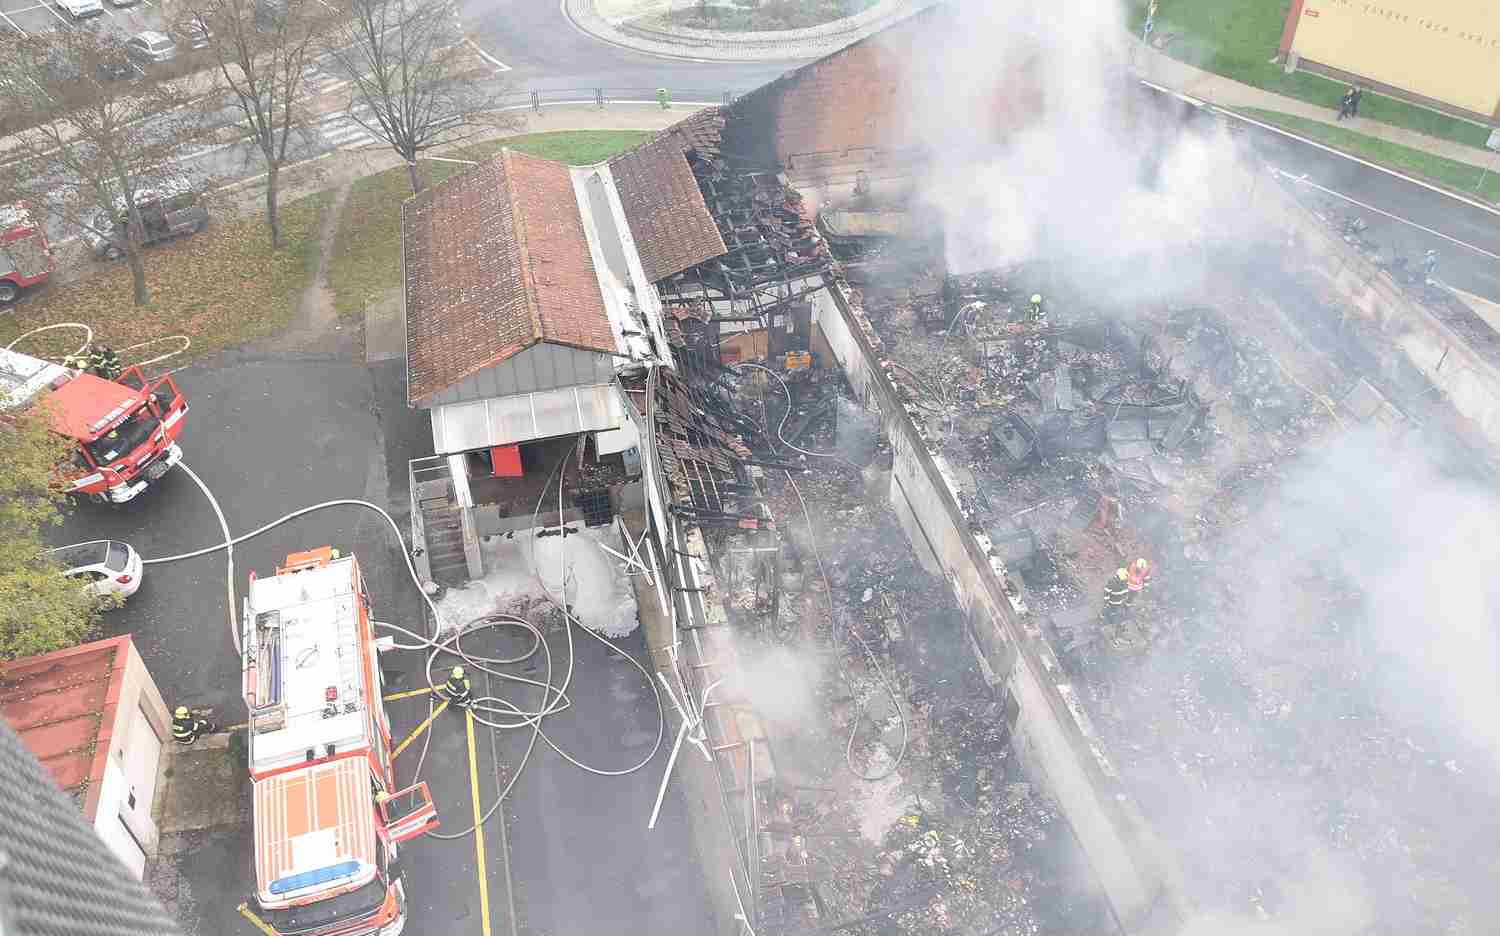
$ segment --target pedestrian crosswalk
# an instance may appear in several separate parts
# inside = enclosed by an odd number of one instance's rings
[[[311,97],[318,97],[336,90],[348,84],[347,80],[339,75],[316,64],[306,66],[303,72],[302,83],[303,92]]]
[[[347,117],[342,116],[322,123],[319,127],[320,135],[335,148],[346,150],[355,149],[373,145],[378,142],[377,138],[362,126]]]

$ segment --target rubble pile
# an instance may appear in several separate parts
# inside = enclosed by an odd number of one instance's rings
[[[1102,901],[1091,892],[1074,842],[1047,796],[1027,783],[1009,748],[1007,722],[996,690],[981,678],[963,630],[963,618],[946,583],[921,571],[879,486],[869,484],[891,457],[881,438],[863,469],[846,459],[798,456],[777,441],[778,458],[795,459],[805,470],[756,472],[779,541],[772,560],[750,549],[771,540],[724,530],[711,532],[711,553],[717,560],[742,660],[772,647],[789,647],[801,659],[817,659],[814,712],[776,724],[774,704],[761,709],[771,719],[777,777],[758,793],[761,880],[759,933],[803,933],[834,926],[852,934],[1029,933],[1091,933],[1101,931]],[[788,415],[779,386],[745,381],[734,398],[761,425],[801,427],[797,447],[816,453],[849,452],[849,411],[857,408],[836,376],[826,372],[797,375],[790,384],[797,401]]]
[[[1482,781],[1467,774],[1461,739],[1435,737],[1413,712],[1392,711],[1385,655],[1362,626],[1366,599],[1335,557],[1305,556],[1290,576],[1277,544],[1295,540],[1266,516],[1284,480],[1322,437],[1360,424],[1399,445],[1412,429],[1383,395],[1392,385],[1331,308],[1298,313],[1303,333],[1287,334],[1250,283],[1234,282],[1208,307],[1097,309],[1059,290],[1045,298],[1044,316],[1032,315],[1028,297],[1037,288],[1024,268],[978,278],[951,278],[938,290],[897,280],[862,283],[860,300],[891,358],[886,370],[950,478],[974,536],[1005,567],[1004,585],[1049,638],[1154,826],[1178,846],[1193,901],[1253,919],[1303,924],[1323,910],[1307,891],[1356,895],[1369,918],[1339,933],[1478,932],[1497,910],[1476,866],[1494,869],[1500,854],[1490,841],[1464,861],[1450,843],[1475,840],[1459,816],[1483,813]],[[886,851],[910,855],[918,879],[958,875],[983,835],[923,814]],[[1149,557],[1156,574],[1117,621],[1101,613],[1105,580],[1136,557]],[[966,776],[949,798],[983,812],[1003,805],[1010,778]],[[942,741],[928,745],[941,762]]]

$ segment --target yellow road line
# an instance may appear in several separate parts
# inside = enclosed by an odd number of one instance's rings
[[[445,699],[414,731],[393,750],[391,757],[392,761],[430,726],[435,719],[448,707],[450,701]]]
[[[473,833],[476,845],[478,878],[483,936],[492,936],[487,880],[487,871],[479,785],[474,723],[474,716],[472,710],[466,710],[467,738],[471,780],[471,788],[475,829]]]
[[[241,903],[238,907],[238,912],[248,920],[253,925],[262,932],[268,936],[278,936],[275,930],[257,915],[249,908],[247,903]]]
[[[422,687],[424,688],[398,692],[385,695],[382,700],[386,702],[399,700],[413,697],[430,695],[434,690],[430,687]]]

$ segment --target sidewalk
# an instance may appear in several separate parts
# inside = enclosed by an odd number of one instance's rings
[[[1274,111],[1329,125],[1483,169],[1495,170],[1500,164],[1500,155],[1452,141],[1439,139],[1411,130],[1359,117],[1339,122],[1335,111],[1234,81],[1172,58],[1162,51],[1151,47],[1133,36],[1129,38],[1130,61],[1139,76],[1151,82],[1224,108],[1255,108]]]
[[[602,108],[585,104],[546,106],[538,113],[528,108],[517,112],[522,121],[519,127],[472,137],[460,143],[434,149],[429,155],[439,157],[478,142],[535,133],[586,130],[660,130],[684,119],[700,108],[685,104],[677,104],[666,110],[655,104],[630,104],[614,103]],[[334,189],[367,176],[402,165],[400,157],[384,144],[353,151],[334,150],[317,157],[283,167],[280,182],[281,198],[284,203],[325,190]],[[222,186],[218,191],[228,207],[238,211],[255,212],[263,209],[265,185],[263,174]]]

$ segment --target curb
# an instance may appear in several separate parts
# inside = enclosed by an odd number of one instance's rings
[[[701,61],[747,62],[762,61],[790,61],[820,58],[865,38],[940,1],[936,0],[882,0],[870,9],[846,18],[806,29],[754,32],[731,32],[686,28],[669,30],[626,23],[614,24],[597,12],[595,0],[562,0],[560,5],[565,16],[576,29],[602,42],[632,51],[665,58]]]

